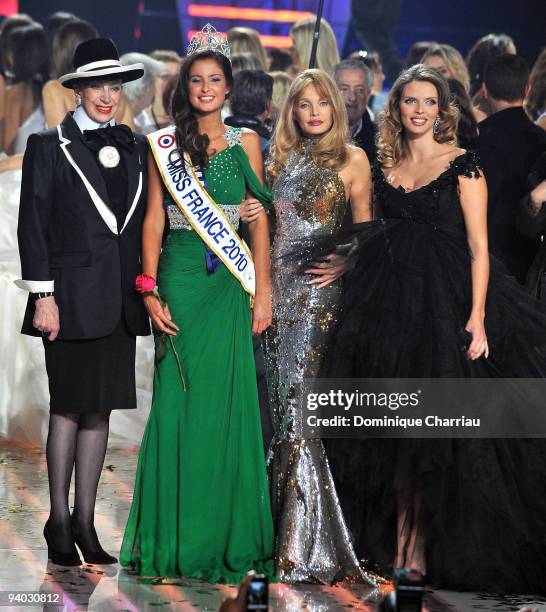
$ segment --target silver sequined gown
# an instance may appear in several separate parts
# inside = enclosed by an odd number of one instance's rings
[[[276,236],[272,249],[273,324],[266,334],[266,361],[275,435],[270,451],[268,463],[274,523],[276,528],[276,555],[279,578],[287,582],[310,581],[328,583],[336,577],[352,577],[372,582],[360,569],[341,510],[322,441],[298,438],[298,421],[302,416],[301,400],[303,379],[317,376],[333,327],[337,321],[342,285],[337,281],[321,289],[305,284],[310,277],[298,271],[304,257],[293,256],[303,241],[332,235],[339,230],[346,210],[345,188],[342,181],[335,171],[317,166],[311,156],[312,143],[307,143],[303,154],[292,152],[284,172],[277,178],[273,191],[273,203],[277,224]]]

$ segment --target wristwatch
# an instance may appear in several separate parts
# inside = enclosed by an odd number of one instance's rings
[[[40,299],[48,297],[51,297],[55,295],[54,292],[33,292],[32,291],[31,296],[34,301],[35,302]]]

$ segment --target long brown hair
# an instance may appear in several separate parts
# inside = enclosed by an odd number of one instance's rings
[[[338,90],[333,80],[326,72],[316,69],[309,69],[297,76],[291,84],[288,94],[280,113],[273,138],[270,159],[267,169],[270,177],[274,179],[282,172],[288,160],[289,155],[292,150],[301,150],[302,133],[294,118],[294,109],[302,93],[307,86],[313,85],[319,94],[330,102],[332,109],[332,125],[329,131],[322,135],[313,149],[313,157],[319,166],[338,169],[346,163],[348,156],[346,144],[348,139],[348,124],[345,106]]]
[[[504,54],[509,52],[510,47],[513,47],[515,53],[515,45],[513,39],[509,36],[505,34],[488,34],[477,41],[470,50],[466,57],[466,64],[468,68],[470,79],[470,96],[473,97],[480,91],[483,81],[486,66],[490,59],[499,55]]]
[[[453,102],[459,111],[459,120],[457,130],[458,144],[464,148],[469,147],[474,148],[479,134],[478,124],[473,114],[472,103],[468,93],[461,82],[456,79],[448,79],[448,84]]]
[[[544,46],[531,71],[529,80],[530,86],[530,90],[525,102],[525,109],[534,121],[546,110],[546,48]]]
[[[44,27],[37,23],[33,23],[13,29],[9,35],[8,42],[12,56],[12,68],[13,74],[12,83],[25,83],[29,85],[34,99],[34,109],[41,101],[41,95],[42,87],[49,77],[49,50]]]
[[[258,32],[252,28],[246,27],[238,26],[229,29],[227,33],[228,40],[232,56],[241,53],[249,53],[256,57],[259,63],[259,69],[266,71],[268,66],[267,55],[265,50],[261,42]]]
[[[177,84],[174,91],[171,102],[171,114],[174,120],[178,150],[188,153],[194,165],[204,168],[208,162],[207,150],[209,145],[209,135],[199,133],[197,115],[189,99],[189,76],[191,68],[196,61],[212,59],[216,61],[223,73],[230,92],[233,87],[233,80],[231,64],[228,58],[219,52],[209,50],[195,53],[185,58],[182,62]]]
[[[94,26],[85,20],[77,19],[68,21],[56,30],[52,40],[52,49],[51,53],[52,61],[52,74],[54,78],[58,78],[73,71],[73,60],[75,50],[80,43],[99,36],[98,32]]]
[[[431,47],[423,56],[420,63],[426,64],[426,60],[431,57],[437,57],[441,59],[444,64],[452,74],[454,79],[458,80],[468,92],[470,88],[470,79],[467,67],[463,57],[458,50],[451,46],[446,44],[438,44]]]
[[[34,23],[34,22],[30,16],[26,14],[16,14],[4,19],[0,25],[0,70],[6,77],[5,72],[9,65],[9,34],[16,28],[28,25]]]
[[[439,143],[457,144],[456,133],[459,115],[458,109],[451,101],[448,83],[438,70],[422,64],[417,64],[402,72],[395,82],[389,94],[385,110],[379,115],[379,128],[377,141],[378,159],[381,164],[386,167],[392,167],[405,157],[407,150],[407,145],[402,126],[400,112],[400,103],[404,88],[410,83],[416,81],[428,82],[435,86],[438,94],[438,103],[440,123],[434,135],[434,139]]]

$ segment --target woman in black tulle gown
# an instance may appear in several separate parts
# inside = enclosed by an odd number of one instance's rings
[[[328,377],[391,378],[418,377],[546,377],[546,317],[498,262],[489,260],[487,240],[487,187],[475,156],[456,146],[457,110],[450,104],[447,82],[435,71],[419,64],[402,73],[392,89],[380,127],[378,149],[381,166],[374,170],[374,193],[381,220],[368,225],[355,268],[346,278],[345,313],[337,332],[325,373]],[[345,514],[361,554],[380,564],[413,567],[427,572],[430,584],[447,588],[532,593],[546,591],[546,440],[473,439],[331,440],[327,450]]]

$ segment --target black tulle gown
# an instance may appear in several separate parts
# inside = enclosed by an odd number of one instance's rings
[[[546,377],[546,315],[496,260],[492,260],[485,321],[491,357],[469,362],[463,349],[464,329],[471,311],[471,261],[458,190],[459,176],[478,177],[479,171],[475,156],[468,152],[455,159],[447,170],[428,185],[410,192],[390,186],[379,167],[374,170],[374,193],[384,220],[364,225],[357,264],[346,280],[344,311],[323,375],[330,377],[420,377]],[[343,509],[360,557],[388,566],[395,562],[398,509],[407,508],[407,523],[422,533],[429,582],[437,587],[497,592],[546,593],[546,440],[472,439],[415,439],[349,440],[327,440],[327,450]]]

